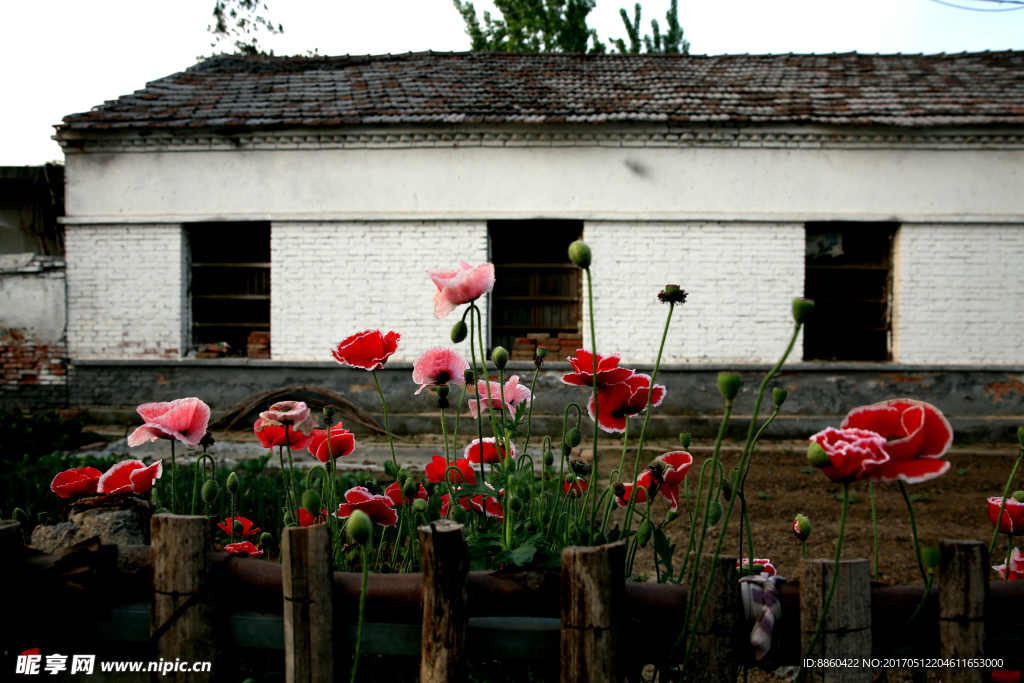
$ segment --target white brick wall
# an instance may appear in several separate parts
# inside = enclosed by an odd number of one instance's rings
[[[625,362],[654,362],[668,311],[656,296],[666,283],[678,284],[689,293],[687,303],[676,309],[661,362],[776,362],[792,333],[791,300],[803,294],[805,236],[803,224],[747,223],[632,223],[586,222],[584,236],[592,251],[598,351],[620,351]],[[790,359],[799,361],[802,341],[798,341]],[[590,349],[589,326],[585,314],[586,345]]]
[[[474,265],[487,261],[487,231],[485,222],[415,222],[383,223],[347,222],[325,223],[273,223],[271,243],[271,354],[276,360],[331,360],[330,350],[345,337],[367,328],[399,331],[403,336],[393,360],[413,361],[428,346],[450,344],[450,330],[464,310],[462,306],[443,320],[434,319],[432,297],[436,287],[425,272],[427,268],[455,268],[459,257]],[[468,353],[468,344],[462,343],[459,349]],[[488,325],[485,308],[483,322]]]
[[[105,226],[66,226],[66,245],[68,301],[68,335],[69,356],[73,359],[102,358],[179,358],[185,345],[184,331],[187,325],[187,312],[185,266],[186,262],[185,243],[180,225]]]
[[[1024,297],[1024,228],[1019,225],[940,225],[912,224],[900,226],[896,240],[894,283],[896,307],[894,326],[894,358],[902,363],[1017,364],[1024,362],[1024,314],[1020,311]]]

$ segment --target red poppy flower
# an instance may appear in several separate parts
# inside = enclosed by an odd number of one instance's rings
[[[97,492],[98,481],[102,474],[98,469],[91,467],[70,469],[56,475],[51,484],[51,491],[66,499],[79,494],[93,494]]]
[[[512,375],[506,382],[503,388],[498,382],[487,382],[480,380],[477,384],[477,394],[480,398],[472,400],[468,402],[469,411],[474,418],[478,418],[481,407],[485,413],[489,408],[500,411],[506,406],[513,416],[517,407],[521,404],[529,405],[532,398],[531,389],[519,384],[519,375]],[[504,396],[504,403],[501,401]]]
[[[664,483],[658,489],[658,493],[670,503],[672,512],[677,512],[679,504],[679,486],[684,480],[693,461],[692,457],[687,451],[674,451],[659,456],[655,461],[662,463]]]
[[[271,405],[268,410],[260,413],[259,419],[254,426],[254,431],[258,434],[268,427],[290,425],[290,432],[310,436],[317,426],[318,421],[304,402],[298,401],[282,401]]]
[[[990,678],[991,683],[1020,683],[1020,681],[1024,680],[1024,672],[1020,671],[1004,670],[993,669]]]
[[[563,481],[563,490],[566,495],[569,495],[574,498],[580,498],[587,489],[589,485],[583,478],[577,477],[573,483]]]
[[[245,554],[253,556],[257,556],[262,555],[264,551],[257,548],[255,545],[248,541],[238,542],[239,543],[227,544],[223,547],[225,551],[231,554]]]
[[[327,521],[327,510],[322,510],[320,516],[315,517],[303,508],[300,507],[298,511],[298,522],[300,527],[311,526],[315,524],[324,523]]]
[[[635,506],[647,501],[649,491],[652,485],[651,480],[651,474],[649,470],[645,470],[637,479],[636,482],[623,484],[624,492],[622,496],[616,495],[616,502],[619,507],[626,507],[633,495],[634,486],[640,486],[636,492]]]
[[[401,337],[399,333],[390,330],[385,336],[379,329],[373,330],[368,329],[350,336],[339,343],[337,347],[332,351],[332,355],[337,362],[370,371],[383,368],[389,357],[395,353]]]
[[[759,564],[763,566],[762,574],[772,576],[776,575],[776,570],[772,564],[770,559],[762,558],[756,558],[753,560],[754,564]],[[742,565],[745,566],[751,563],[749,558],[742,558]],[[740,569],[741,565],[741,561],[737,560],[736,568]]]
[[[460,259],[458,269],[439,269],[426,271],[437,287],[433,297],[435,318],[442,319],[460,305],[474,300],[493,289],[495,280],[494,267],[492,263],[484,263],[474,267]]]
[[[472,510],[478,514],[484,512],[487,517],[492,517],[502,521],[503,517],[503,509],[499,500],[495,497],[488,497],[485,502],[482,495],[466,496],[457,499],[461,508],[467,512]],[[441,496],[442,506],[440,512],[441,516],[446,516],[448,512],[449,500],[449,494],[445,494]],[[504,488],[497,492],[499,496],[504,495]],[[493,489],[490,484],[486,484],[487,487]]]
[[[217,526],[221,528],[224,532],[230,536],[240,536],[244,539],[248,539],[262,530],[258,527],[253,527],[253,522],[245,517],[227,517],[223,523],[218,522]],[[235,521],[241,523],[242,529],[241,533],[232,532],[233,525]]]
[[[401,488],[397,481],[387,487],[384,495],[388,497],[394,506],[401,505],[405,502],[402,493]],[[428,500],[428,495],[421,482],[415,497],[417,499]],[[413,503],[410,499],[409,504]]]
[[[133,432],[127,439],[129,447],[137,446],[148,441],[155,441],[159,439],[177,439],[192,448],[196,447],[206,433],[210,415],[210,408],[201,400],[193,397],[175,400],[171,402],[159,402],[149,403],[138,406],[137,411],[144,420],[144,424]]]
[[[494,463],[504,459],[505,453],[504,444],[495,445],[495,437],[487,437],[483,439],[482,448],[483,463],[486,464]],[[466,448],[464,452],[465,457],[472,463],[480,463],[481,459],[481,444],[479,439],[474,439]],[[516,455],[515,443],[510,443],[511,449],[510,455],[514,459]]]
[[[953,429],[940,410],[928,403],[909,399],[896,399],[853,409],[841,423],[841,429],[851,428],[871,431],[887,439],[885,450],[890,457],[889,461],[877,468],[877,480],[888,482],[900,479],[908,483],[919,483],[939,476],[947,471],[952,464],[941,459],[953,444]]]
[[[328,430],[313,430],[308,448],[309,452],[321,462],[325,463],[333,457],[334,459],[351,454],[354,450],[355,439],[353,434],[347,430],[340,423],[330,428],[330,441],[328,447]]]
[[[413,380],[421,386],[415,393],[419,394],[426,386],[436,386],[452,384],[465,385],[464,373],[470,366],[465,360],[455,349],[441,346],[434,346],[426,349],[414,363]]]
[[[598,388],[599,427],[604,431],[612,433],[625,431],[626,417],[638,414],[646,409],[651,378],[647,374],[636,373],[620,383],[602,386]],[[651,395],[651,407],[658,407],[666,396],[666,388],[661,385],[655,385]],[[593,395],[588,403],[588,414],[594,420],[594,402]]]
[[[1012,535],[1024,535],[1024,502],[1020,502],[1012,498],[1007,498],[1006,503],[999,525],[999,532]],[[995,527],[1003,497],[991,497],[987,499],[990,523]]]
[[[354,510],[360,510],[368,515],[373,522],[383,526],[392,526],[396,524],[398,519],[397,513],[393,508],[394,503],[389,496],[371,494],[369,490],[364,487],[356,486],[345,492],[345,503],[340,504],[337,514],[338,518],[348,518]]]
[[[1024,555],[1019,548],[1013,548],[1010,557],[1010,565],[1009,578],[1006,574],[1006,563],[993,567],[1001,579],[1006,580],[1024,580]]]
[[[104,473],[98,480],[96,492],[102,494],[114,494],[132,492],[142,495],[149,493],[155,484],[155,480],[162,477],[162,460],[148,466],[140,460],[126,460],[117,463]]]
[[[877,480],[878,467],[889,461],[890,457],[885,450],[886,439],[875,432],[859,429],[847,429],[837,430],[830,427],[812,436],[809,440],[818,444],[827,454],[831,465],[820,469],[828,478],[837,483],[849,483],[866,480]]]
[[[603,386],[623,382],[635,373],[631,369],[617,367],[621,357],[620,352],[607,355],[597,354],[597,383],[599,388]],[[575,372],[563,375],[562,382],[569,385],[592,387],[594,374],[593,354],[583,349],[578,349],[575,357],[567,357]]]
[[[433,456],[432,461],[426,465],[425,472],[428,481],[435,484],[445,482],[446,474],[448,470],[449,464],[443,456]],[[456,484],[466,482],[472,484],[476,483],[475,472],[472,465],[468,459],[456,459],[453,464],[458,469],[459,473],[453,473],[452,482]]]
[[[307,449],[313,440],[313,429],[307,434],[297,431],[291,426],[286,429],[285,425],[262,417],[265,413],[261,413],[261,417],[254,425],[254,432],[264,448],[272,448],[286,445],[293,451]]]

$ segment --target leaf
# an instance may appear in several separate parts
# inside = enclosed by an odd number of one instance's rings
[[[814,468],[810,466],[807,467],[803,468],[802,467],[799,471],[800,473],[805,474],[813,474],[814,470]]]
[[[462,498],[470,496],[480,495],[490,497],[497,497],[497,491],[487,486],[480,484],[462,484],[458,490],[454,491],[455,498]]]
[[[672,576],[674,573],[672,561],[676,545],[672,544],[665,533],[659,529],[655,529],[653,535],[654,545],[656,560],[665,570],[665,576]]]
[[[498,554],[494,558],[494,564],[505,564],[510,562],[522,567],[532,562],[537,551],[536,546],[528,542],[511,551],[504,551]]]

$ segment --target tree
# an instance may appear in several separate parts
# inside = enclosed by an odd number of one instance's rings
[[[213,15],[216,22],[206,28],[215,38],[211,45],[213,49],[223,51],[224,44],[231,44],[236,54],[251,55],[273,55],[273,50],[265,51],[258,41],[264,33],[269,36],[283,34],[283,27],[280,23],[276,25],[266,17],[268,10],[267,3],[260,0],[215,0]]]
[[[683,38],[683,30],[678,19],[678,0],[671,0],[670,8],[666,15],[667,33],[662,36],[657,19],[651,20],[653,36],[649,35],[640,36],[641,6],[639,2],[634,5],[634,20],[631,22],[625,9],[620,9],[620,15],[625,26],[630,43],[628,49],[623,39],[615,39],[611,41],[620,54],[637,54],[641,52],[641,43],[647,53],[663,53],[688,54],[690,43]]]
[[[495,20],[487,10],[483,14],[483,27],[479,20],[473,3],[469,1],[453,0],[454,5],[465,22],[467,35],[471,38],[471,49],[481,51],[535,52],[604,53],[607,47],[598,39],[597,32],[587,26],[587,16],[596,5],[596,0],[495,0],[494,4],[502,16]]]

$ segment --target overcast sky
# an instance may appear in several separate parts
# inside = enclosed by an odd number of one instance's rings
[[[23,2],[5,2],[3,28],[0,34],[0,93],[0,165],[30,165],[61,158],[60,148],[50,139],[52,128],[65,115],[78,112],[143,87],[146,82],[185,69],[211,50],[208,27],[214,0],[178,0],[172,4],[147,0],[42,0]],[[679,17],[694,54],[749,53],[824,53],[854,51],[870,53],[924,53],[1024,49],[1024,11],[982,12],[951,8],[929,0],[679,0]],[[450,0],[267,0],[270,18],[284,25],[284,34],[265,42],[277,54],[303,54],[316,48],[323,55],[401,53],[411,51],[464,51],[470,46],[462,21]],[[617,11],[628,3],[617,0],[599,0],[589,22],[604,40],[626,36]],[[669,0],[643,0],[643,27],[650,33],[650,19],[656,16],[663,27]],[[947,0],[955,4],[981,8],[1000,7],[982,0]],[[478,1],[477,10],[494,9],[490,1]]]

